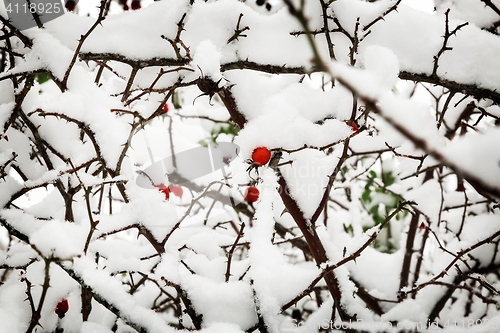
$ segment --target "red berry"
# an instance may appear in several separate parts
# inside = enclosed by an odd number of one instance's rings
[[[133,0],[131,4],[131,8],[134,10],[137,10],[141,8],[141,5],[140,0]]]
[[[356,123],[354,121],[353,123],[353,127],[352,125],[353,132],[357,132],[358,131],[358,127]],[[350,122],[348,121],[346,121],[346,124],[350,126]]]
[[[166,114],[169,110],[168,104],[166,102],[163,107],[164,114],[165,112]]]
[[[183,190],[181,186],[177,185],[171,185],[170,187],[169,185],[169,190],[176,196],[180,198],[183,194]]]
[[[63,299],[58,303],[57,304],[55,309],[55,313],[60,317],[58,318],[63,318],[68,310],[69,310],[69,305],[67,299]]]
[[[169,200],[170,190],[170,188],[166,187],[164,186],[166,185],[161,184],[159,187],[159,191],[163,193],[164,193],[165,196],[165,200]]]
[[[74,11],[76,7],[76,3],[72,0],[67,0],[65,4],[65,8],[69,11]]]
[[[252,156],[253,163],[259,166],[266,165],[264,164],[268,163],[271,157],[271,152],[268,148],[264,147],[258,147],[253,151]]]
[[[129,8],[127,4],[127,0],[119,0],[120,4],[121,4],[124,11],[127,11]]]
[[[422,222],[420,226],[419,225],[419,229],[425,229],[426,227],[424,223]]]
[[[259,191],[256,187],[250,186],[252,187],[248,187],[245,192],[244,200],[250,203],[252,203],[258,200],[259,196]]]

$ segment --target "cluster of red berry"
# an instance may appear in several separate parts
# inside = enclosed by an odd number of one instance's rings
[[[140,0],[132,0],[131,5],[131,9],[133,10],[137,10],[141,8],[141,5]],[[129,7],[127,3],[127,0],[119,0],[119,1],[122,6],[123,10],[125,10],[125,11],[129,10]]]
[[[261,166],[266,165],[270,161],[271,157],[271,151],[266,147],[257,147],[252,154],[252,160],[254,165]],[[250,186],[245,190],[244,200],[247,202],[252,203],[257,201],[259,197],[260,192],[256,187]]]
[[[271,157],[271,152],[268,148],[264,147],[258,147],[253,151],[252,156],[252,160],[254,164],[258,166],[262,166],[268,163]],[[165,200],[169,200],[171,192],[178,197],[182,197],[183,193],[182,187],[178,185],[169,185],[168,187],[163,184],[158,185],[154,185],[161,192],[165,195]],[[258,189],[254,186],[250,186],[245,190],[244,200],[247,202],[252,203],[257,201],[260,193]],[[163,108],[164,112],[168,112],[168,106],[166,103]]]

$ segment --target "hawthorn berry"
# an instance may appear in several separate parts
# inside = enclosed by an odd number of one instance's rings
[[[358,131],[358,127],[356,123],[357,122],[353,122],[352,128],[353,130],[353,132],[357,132]],[[346,121],[346,124],[350,126],[350,125],[349,121]]]
[[[251,186],[246,189],[244,199],[247,202],[252,203],[258,200],[260,192],[259,191],[256,187]]]
[[[170,187],[169,185],[169,190],[176,196],[180,198],[183,194],[183,190],[181,186],[177,185],[171,185]]]
[[[169,110],[168,104],[166,102],[163,107],[164,114],[165,112],[166,114]]]
[[[258,147],[253,151],[252,155],[252,159],[255,165],[261,166],[267,164],[269,161],[271,157],[271,151],[266,147]]]
[[[159,191],[163,193],[165,196],[165,200],[169,200],[170,190],[170,188],[169,187],[165,187],[162,183],[162,185],[160,185]]]
[[[68,299],[62,299],[62,300],[58,302],[55,309],[55,313],[57,314],[59,318],[63,318],[69,309],[69,304],[67,300]]]
[[[128,11],[129,9],[128,5],[127,4],[127,0],[119,0],[120,4],[121,4],[124,11]]]
[[[74,11],[76,7],[76,5],[75,1],[71,0],[67,0],[65,4],[65,8],[69,11]]]
[[[131,4],[132,11],[133,10],[137,10],[141,8],[141,5],[140,0],[133,0]]]

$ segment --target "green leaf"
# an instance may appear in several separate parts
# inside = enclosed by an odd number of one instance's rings
[[[370,203],[372,200],[370,196],[371,192],[370,190],[366,190],[362,193],[361,197],[362,201],[366,203]]]
[[[43,72],[39,73],[36,73],[35,76],[35,80],[40,84],[42,84],[50,80],[50,78],[48,74]]]
[[[182,103],[180,95],[178,91],[174,91],[173,100],[173,104],[175,109],[180,109],[182,108],[181,101]]]
[[[387,187],[393,184],[395,184],[394,183],[396,179],[393,175],[391,171],[387,172],[385,172],[384,171],[382,180],[383,180],[385,186]]]

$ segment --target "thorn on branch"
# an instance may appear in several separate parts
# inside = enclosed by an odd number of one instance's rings
[[[454,48],[447,46],[447,44],[449,39],[452,35],[456,35],[457,32],[462,28],[468,25],[468,22],[459,25],[454,29],[450,32],[449,27],[449,14],[451,9],[449,7],[445,13],[445,35],[442,37],[444,38],[442,47],[441,48],[437,54],[433,57],[434,63],[434,65],[432,75],[434,77],[436,77],[439,64],[439,60],[442,55],[445,51],[450,51]]]
[[[244,13],[240,13],[237,23],[236,28],[234,31],[234,34],[228,39],[227,44],[230,44],[232,41],[237,40],[238,40],[239,37],[246,37],[248,36],[241,33],[243,32],[251,29],[247,26],[243,28],[240,28],[241,18],[242,20],[243,14]]]
[[[394,5],[388,9],[381,15],[365,26],[363,27],[363,31],[367,31],[369,29],[380,20],[385,20],[385,17],[390,13],[393,11],[396,11],[397,13],[397,8],[399,4],[400,4],[402,0],[398,0],[395,5]]]
[[[187,14],[188,13],[184,13],[180,20],[177,24],[178,28],[176,36],[174,39],[169,38],[163,35],[160,37],[168,41],[172,46],[176,55],[177,59],[181,61],[185,59],[181,54],[180,51],[179,45],[185,50],[186,56],[187,59],[192,60],[192,58],[190,54],[190,50],[182,41],[180,37],[182,32],[183,30],[184,32],[184,20]]]

